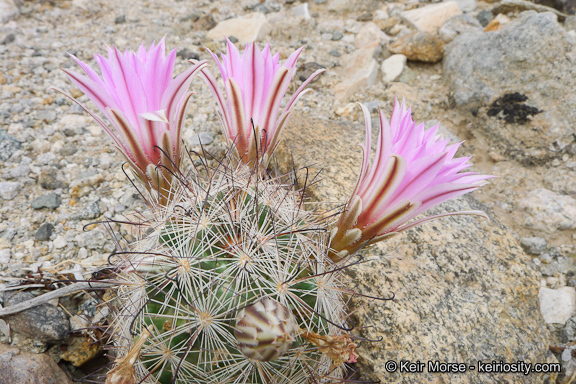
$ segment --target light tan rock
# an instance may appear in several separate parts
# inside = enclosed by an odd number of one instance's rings
[[[206,14],[201,17],[197,20],[192,23],[192,29],[195,31],[206,31],[211,29],[215,27],[217,24],[213,18],[214,17],[210,14]]]
[[[348,55],[342,61],[346,63],[340,72],[344,80],[336,85],[333,89],[336,97],[339,101],[344,101],[349,100],[351,96],[362,88],[375,84],[378,73],[378,64],[374,58],[374,53],[379,44],[374,43],[359,49]]]
[[[444,0],[444,2],[451,1],[456,1],[461,11],[465,13],[469,13],[474,11],[477,7],[477,0]]]
[[[292,8],[291,11],[292,15],[296,17],[302,17],[305,19],[310,19],[311,17],[309,12],[308,3],[304,3],[299,5]]]
[[[269,14],[267,19],[270,26],[271,26],[270,39],[282,41],[296,41],[304,39],[308,37],[312,34],[316,33],[316,20],[312,18],[307,19],[302,16],[293,16],[291,12],[276,12],[278,13]]]
[[[423,7],[402,12],[400,16],[407,22],[420,31],[436,34],[445,22],[454,16],[462,13],[458,5],[455,1],[449,1],[436,4],[427,5]]]
[[[384,82],[391,82],[397,79],[401,75],[407,60],[406,56],[401,54],[394,54],[382,62],[381,68]]]
[[[371,86],[376,83],[378,72],[378,64],[374,57],[381,44],[390,40],[380,29],[376,24],[369,22],[364,25],[359,31],[355,40],[355,44],[357,48],[354,52],[343,57],[342,61],[344,64],[340,72],[341,77],[343,81],[337,84],[333,89],[337,99],[340,101],[346,101],[356,92],[362,88]]]
[[[353,2],[352,2],[348,0],[330,0],[328,4],[328,10],[334,12],[348,12],[352,11],[353,7]]]
[[[261,13],[253,13],[248,17],[244,17],[229,19],[220,22],[212,29],[207,33],[207,37],[216,40],[221,40],[226,37],[233,36],[237,38],[240,44],[246,44],[251,42],[264,40],[271,30],[271,26],[267,21],[265,16]]]
[[[399,23],[398,19],[394,17],[392,17],[382,20],[374,20],[373,22],[383,31],[389,35],[391,35],[390,31],[393,27]]]
[[[78,368],[95,357],[102,352],[102,347],[100,343],[96,343],[90,338],[86,336],[75,336],[72,341],[67,347],[67,350],[61,354],[61,358],[71,363]]]
[[[541,288],[538,295],[540,302],[540,307],[541,313],[546,323],[551,324],[564,324],[573,316],[576,311],[576,290],[572,287],[566,286],[558,289]]]
[[[362,112],[359,106],[355,103],[349,103],[344,106],[339,108],[337,108],[335,112],[337,116],[339,116],[351,121],[356,121],[362,116]]]
[[[443,59],[443,49],[444,45],[443,41],[434,35],[424,32],[419,32],[407,35],[401,37],[389,45],[388,50],[393,53],[405,55],[408,60],[426,62],[431,63],[435,63]]]
[[[576,199],[567,195],[562,195],[546,189],[539,188],[529,192],[519,201],[519,208],[525,212],[525,217],[522,226],[546,233],[553,233],[557,231],[571,230],[576,229]]]
[[[376,42],[382,43],[387,42],[391,39],[373,22],[368,22],[362,27],[356,36],[354,43],[357,48],[360,48],[368,46]]]

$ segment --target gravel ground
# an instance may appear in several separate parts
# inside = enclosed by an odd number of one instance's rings
[[[378,106],[390,114],[395,94],[413,105],[413,117],[420,122],[441,121],[446,132],[465,140],[461,154],[474,155],[475,171],[501,176],[475,194],[483,203],[492,208],[534,258],[534,265],[543,272],[542,287],[555,288],[576,286],[574,262],[570,262],[575,253],[576,225],[547,232],[526,223],[528,217],[538,217],[529,209],[550,206],[542,200],[560,201],[559,197],[544,193],[528,195],[541,187],[563,197],[560,214],[576,221],[576,166],[575,155],[568,153],[546,164],[525,165],[491,148],[488,138],[474,129],[475,119],[466,108],[455,108],[443,75],[442,64],[408,61],[397,81],[385,82],[380,72],[370,86],[343,96],[337,85],[345,80],[350,57],[367,38],[361,32],[371,22],[379,26],[390,35],[378,36],[379,42],[370,53],[379,65],[391,54],[386,49],[388,41],[407,34],[415,28],[397,16],[403,11],[417,7],[419,3],[411,0],[394,3],[363,1],[348,7],[345,1],[313,0],[304,11],[302,3],[291,1],[146,1],[19,1],[19,15],[0,27],[0,278],[0,290],[20,281],[30,273],[51,272],[80,280],[106,264],[108,255],[115,250],[115,243],[104,226],[90,224],[108,218],[120,220],[135,210],[143,209],[144,203],[121,169],[123,162],[100,127],[80,108],[53,89],[58,88],[94,108],[85,96],[69,82],[61,68],[77,68],[69,53],[94,66],[93,54],[105,52],[107,45],[129,50],[165,38],[167,49],[177,49],[176,75],[189,66],[188,59],[211,59],[207,49],[225,51],[224,41],[207,37],[208,31],[221,21],[261,12],[268,20],[271,27],[263,41],[269,41],[273,52],[280,51],[282,60],[300,46],[305,46],[292,86],[294,90],[317,68],[326,67],[328,71],[310,86],[314,92],[304,97],[297,108],[299,114],[327,121],[352,120],[361,131],[360,110],[350,103],[359,101],[367,104],[374,113]],[[188,109],[184,137],[185,143],[193,149],[198,142],[198,133],[209,142],[207,150],[220,151],[225,145],[210,93],[199,78],[191,84],[195,94]],[[474,2],[470,16],[481,20],[493,4]],[[564,327],[551,326],[554,331],[552,343],[562,342]],[[294,15],[309,12],[310,18]],[[576,24],[568,18],[565,26]]]

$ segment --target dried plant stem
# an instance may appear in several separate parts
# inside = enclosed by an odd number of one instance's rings
[[[0,309],[0,317],[11,315],[46,303],[53,299],[58,298],[77,292],[84,290],[105,289],[116,283],[117,282],[79,282],[50,292],[35,298],[17,304],[9,307]]]

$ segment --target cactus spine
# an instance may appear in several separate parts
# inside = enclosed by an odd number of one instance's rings
[[[331,383],[340,381],[345,373],[344,361],[355,359],[354,344],[346,333],[345,312],[341,272],[329,258],[329,233],[326,221],[304,209],[301,193],[282,178],[263,178],[245,165],[231,166],[225,161],[214,168],[206,167],[182,177],[174,187],[169,206],[157,205],[145,214],[146,220],[138,225],[141,235],[126,251],[117,253],[114,262],[124,283],[117,290],[114,321],[111,326],[119,356],[127,356],[138,343],[139,353],[131,366],[134,383],[301,383],[314,382]]]

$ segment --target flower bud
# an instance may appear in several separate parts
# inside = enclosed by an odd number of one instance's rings
[[[293,343],[298,332],[298,327],[294,316],[290,310],[278,302],[269,298],[265,298],[255,303],[242,309],[237,315],[235,331],[234,333],[238,343],[240,351],[248,358],[260,361],[269,361],[274,360],[285,354]]]

